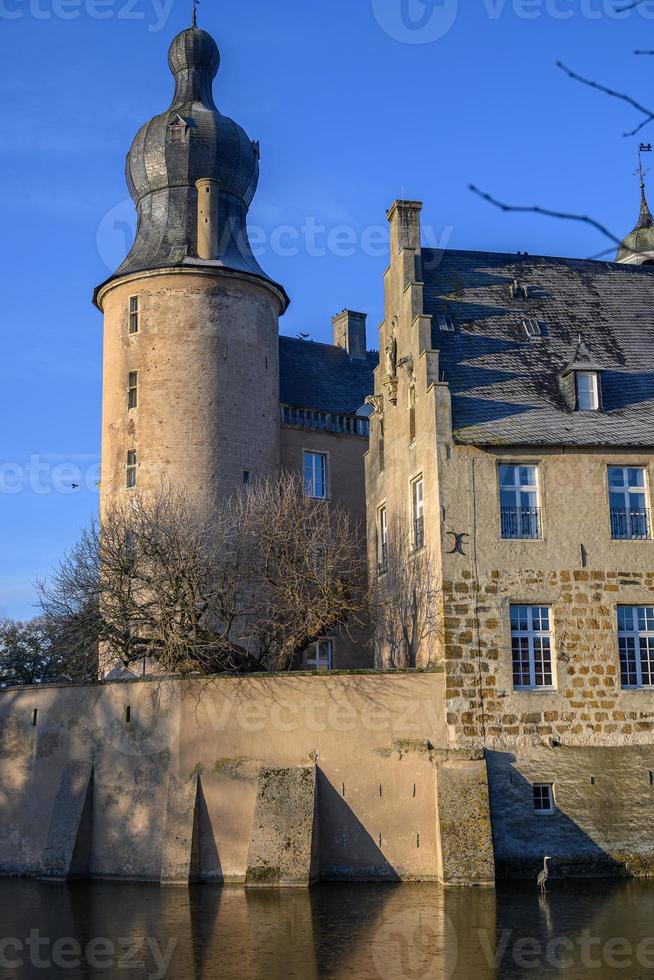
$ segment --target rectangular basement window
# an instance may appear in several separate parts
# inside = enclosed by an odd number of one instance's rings
[[[553,784],[533,784],[533,803],[534,811],[538,814],[545,815],[554,813],[555,809],[554,788]]]

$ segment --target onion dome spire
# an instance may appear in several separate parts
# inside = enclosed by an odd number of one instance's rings
[[[220,66],[220,52],[212,36],[197,26],[196,5],[194,1],[192,26],[174,37],[168,53],[168,63],[175,80],[175,91],[169,108],[146,123],[137,134],[127,157],[126,180],[138,214],[137,235],[131,251],[111,279],[142,271],[181,266],[219,266],[268,280],[252,252],[245,220],[259,180],[259,144],[252,141],[240,125],[220,112],[214,101],[213,83]],[[198,245],[198,181],[209,184],[215,199],[215,252],[200,259]]]
[[[642,152],[651,152],[651,144],[641,144],[639,152],[639,166],[636,173],[639,177],[640,185],[640,211],[638,221],[635,227],[626,237],[621,244],[615,261],[626,264],[654,264],[654,220],[647,201],[645,180],[646,172],[643,167],[642,160]]]

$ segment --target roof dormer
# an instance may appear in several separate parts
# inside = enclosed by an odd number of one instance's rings
[[[605,369],[592,354],[580,335],[578,342],[572,357],[561,373],[561,378],[564,394],[569,407],[575,411],[602,411],[602,374]]]

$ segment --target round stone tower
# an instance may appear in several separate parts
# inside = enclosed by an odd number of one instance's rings
[[[104,352],[101,493],[103,509],[133,488],[155,488],[163,479],[185,488],[199,502],[220,500],[248,480],[278,472],[280,450],[278,321],[289,302],[284,289],[267,278],[251,251],[245,221],[259,179],[259,148],[235,122],[220,113],[213,100],[212,84],[221,60],[214,39],[195,24],[172,40],[168,61],[176,83],[171,107],[140,128],[127,158],[127,182],[138,213],[137,235],[132,249],[116,273],[96,289],[94,301],[104,315]]]

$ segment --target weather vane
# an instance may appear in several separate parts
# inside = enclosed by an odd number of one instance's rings
[[[644,178],[649,171],[644,169],[642,159],[642,153],[652,153],[652,144],[640,143],[639,150],[639,165],[635,173],[640,179],[641,189],[644,189]]]
[[[193,0],[193,6],[192,23],[193,27],[197,27],[197,7],[199,6],[200,0]]]

